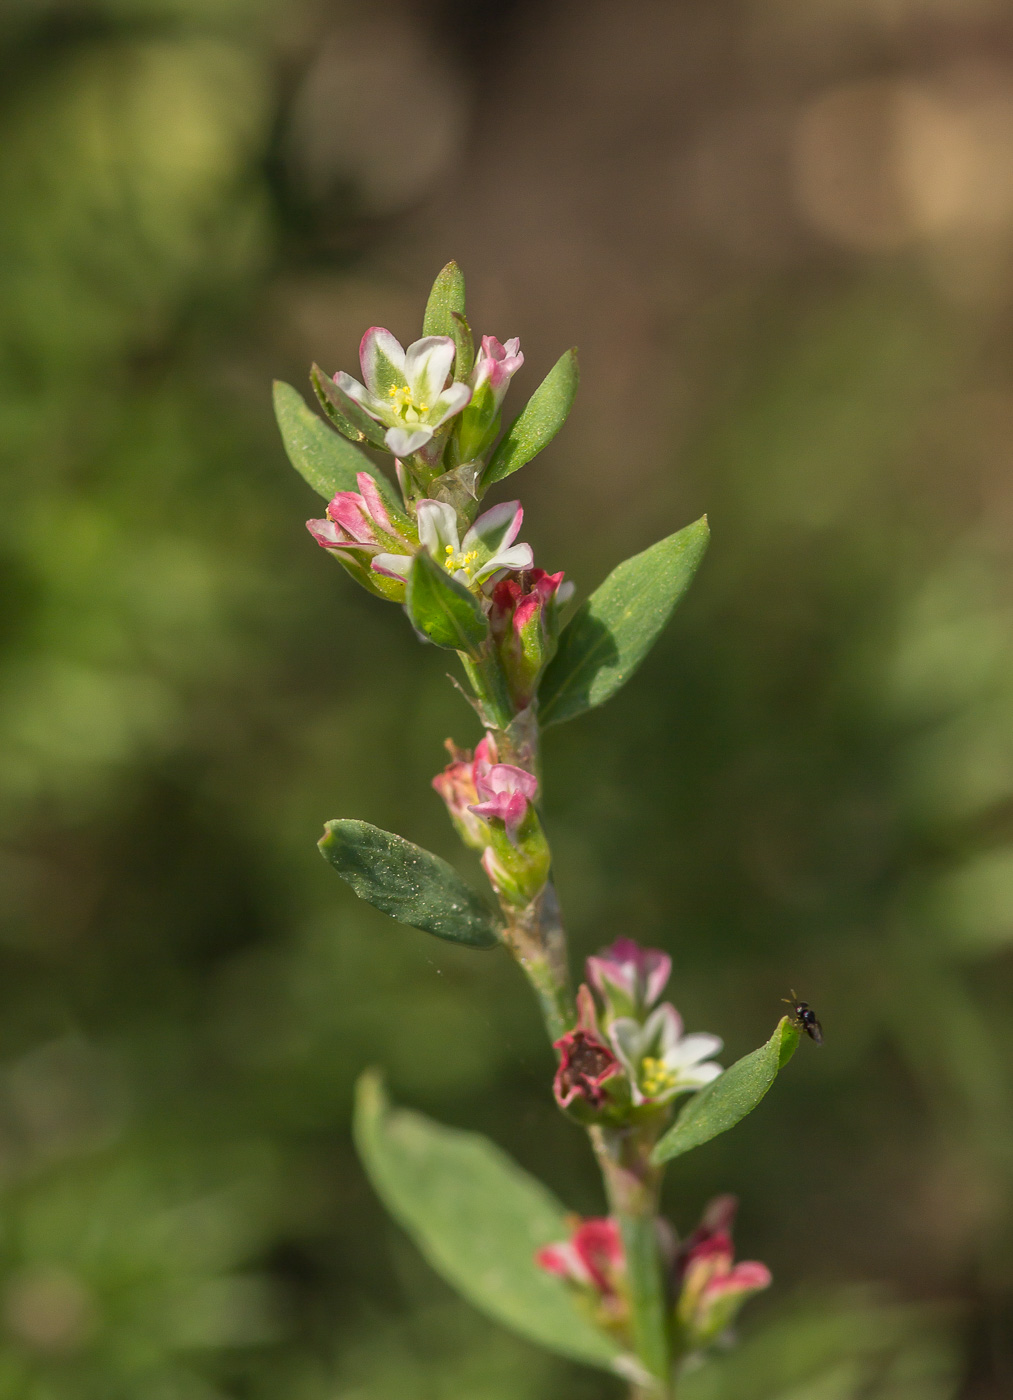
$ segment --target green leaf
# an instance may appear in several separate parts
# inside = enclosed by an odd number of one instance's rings
[[[549,443],[565,422],[577,392],[579,377],[577,350],[573,348],[564,354],[545,378],[522,411],[513,422],[498,445],[483,476],[483,488],[487,488],[521,468]]]
[[[336,433],[310,409],[296,389],[280,380],[274,382],[273,396],[275,413],[289,460],[306,482],[325,499],[330,500],[337,491],[357,490],[356,474],[365,470],[373,477],[388,507],[400,513],[400,503],[393,489],[383,474],[362,452]]]
[[[779,1071],[788,1062],[798,1045],[800,1036],[798,1029],[786,1015],[779,1022],[769,1042],[741,1059],[689,1100],[676,1122],[657,1143],[652,1154],[652,1162],[661,1164],[694,1148],[729,1130],[755,1108],[770,1088]]]
[[[454,337],[454,314],[465,316],[465,282],[463,272],[453,259],[437,275],[428,299],[423,322],[423,335]]]
[[[346,819],[328,822],[318,848],[324,857],[360,898],[398,921],[449,941],[477,948],[491,948],[499,942],[499,923],[489,907],[446,861],[399,836],[361,821]]]
[[[563,1281],[538,1268],[533,1257],[537,1248],[569,1238],[571,1229],[565,1209],[548,1189],[521,1169],[493,1143],[479,1134],[446,1128],[417,1113],[390,1107],[377,1074],[369,1072],[359,1080],[354,1128],[356,1144],[367,1173],[383,1203],[411,1237],[431,1266],[474,1306],[531,1341],[576,1360],[611,1370],[620,1352],[615,1343],[578,1312]]]
[[[344,436],[354,442],[367,442],[376,448],[385,449],[385,430],[366,411],[315,364],[311,368],[310,377],[311,383],[321,407],[332,422]]]
[[[488,622],[480,604],[473,594],[437,564],[425,548],[417,551],[407,579],[406,604],[409,616],[416,629],[436,645],[457,650],[476,658],[488,634]]]
[[[539,690],[539,716],[543,725],[563,722],[605,702],[633,675],[659,636],[692,579],[706,549],[710,533],[705,517],[621,563],[576,613],[561,634],[558,649],[546,672]]]

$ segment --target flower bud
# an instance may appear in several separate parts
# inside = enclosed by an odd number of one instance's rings
[[[573,592],[572,584],[563,584],[563,572],[552,575],[541,569],[530,568],[509,574],[498,582],[492,590],[490,624],[495,644],[513,701],[518,710],[526,708],[534,699],[541,674],[555,652],[559,633],[559,607]]]
[[[403,578],[389,576],[374,567],[375,561],[390,552],[410,558],[418,546],[418,536],[414,526],[407,518],[388,509],[372,476],[365,471],[357,474],[358,492],[344,491],[336,493],[326,508],[325,518],[307,521],[307,528],[316,541],[336,558],[358,582],[375,594],[399,602],[404,601],[405,587]]]
[[[457,455],[460,462],[468,462],[480,457],[493,443],[499,428],[499,411],[513,374],[523,365],[524,357],[519,350],[519,340],[514,338],[502,345],[495,336],[483,336],[480,350],[468,380],[471,396],[456,425]]]
[[[623,1327],[628,1318],[628,1306],[625,1299],[625,1259],[619,1227],[611,1217],[579,1219],[568,1241],[546,1246],[536,1251],[535,1262],[542,1269],[565,1280],[591,1304],[598,1324],[611,1328]]]
[[[642,947],[630,938],[619,938],[612,945],[586,960],[587,977],[604,1004],[606,1024],[617,1017],[632,1017],[640,1021],[658,999],[667,983],[671,970],[671,957],[661,950]]]
[[[731,1233],[731,1225],[737,1204],[734,1197],[718,1197],[706,1210],[701,1224],[684,1244],[676,1260],[676,1283],[680,1286],[674,1314],[682,1348],[686,1352],[698,1351],[716,1342],[732,1323],[742,1305],[749,1297],[771,1285],[771,1275],[766,1266],[756,1261],[745,1261],[735,1264]]]
[[[471,809],[480,801],[475,782],[475,767],[481,763],[485,768],[495,764],[496,752],[494,740],[487,734],[477,746],[473,757],[471,751],[458,748],[449,738],[445,743],[452,760],[442,772],[432,779],[432,786],[445,802],[452,822],[465,844],[474,849],[483,850],[489,845],[490,833],[487,823]]]

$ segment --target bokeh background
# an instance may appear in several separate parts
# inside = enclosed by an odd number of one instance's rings
[[[513,390],[520,402],[564,348],[580,344],[584,385],[565,433],[516,483],[538,561],[591,590],[619,559],[708,510],[714,543],[694,588],[638,679],[605,709],[548,736],[547,813],[576,954],[628,934],[672,951],[675,998],[690,1028],[720,1032],[732,1057],[764,1040],[793,986],[823,1017],[826,1048],[806,1045],[758,1114],[672,1169],[668,1206],[682,1230],[717,1189],[741,1195],[740,1251],[771,1263],[777,1288],[750,1307],[741,1362],[692,1383],[707,1400],[993,1400],[1013,1394],[1013,559],[1013,16],[1002,0],[319,0],[8,0],[0,12],[0,873],[0,1399],[5,1400],[605,1400],[619,1384],[535,1352],[456,1301],[379,1208],[349,1145],[350,1088],[364,1065],[381,1063],[399,1100],[491,1134],[580,1211],[601,1209],[584,1142],[550,1103],[551,1056],[520,978],[505,958],[453,950],[360,908],[313,849],[325,818],[362,816],[460,860],[430,782],[446,736],[473,743],[476,723],[445,679],[446,658],[416,645],[399,611],[357,591],[302,529],[318,503],[287,465],[268,407],[272,376],[306,387],[308,362],[353,369],[360,332],[374,322],[414,339],[430,280],[450,256],[463,263],[476,330],[520,336],[528,361]]]

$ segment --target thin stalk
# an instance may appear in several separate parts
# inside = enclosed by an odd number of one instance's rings
[[[576,1013],[569,974],[565,936],[554,889],[550,882],[532,904],[523,909],[506,909],[508,921],[504,934],[504,940],[535,991],[550,1040],[556,1041],[574,1025]]]
[[[657,1226],[661,1171],[650,1165],[649,1156],[656,1134],[649,1123],[625,1128],[591,1127],[589,1133],[603,1176],[611,1214],[618,1223],[624,1247],[627,1289],[634,1351],[649,1380],[636,1383],[631,1393],[641,1400],[673,1400],[672,1367],[668,1290],[659,1242]]]

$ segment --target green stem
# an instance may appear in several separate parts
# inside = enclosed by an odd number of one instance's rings
[[[550,882],[530,905],[523,909],[506,909],[508,920],[503,938],[535,991],[550,1039],[554,1042],[573,1026],[576,1014],[568,968],[566,942],[554,889]]]
[[[481,707],[480,714],[497,730],[507,730],[514,716],[514,712],[502,667],[496,655],[487,649],[485,654],[476,658],[470,657],[464,652],[458,653],[468,680]]]
[[[619,1225],[626,1261],[626,1279],[634,1352],[651,1381],[635,1385],[631,1394],[651,1400],[672,1400],[672,1361],[668,1290],[658,1238],[657,1219],[662,1171],[649,1165],[649,1155],[656,1136],[655,1127],[647,1123],[621,1128],[593,1127],[588,1131],[604,1178],[610,1213]]]

